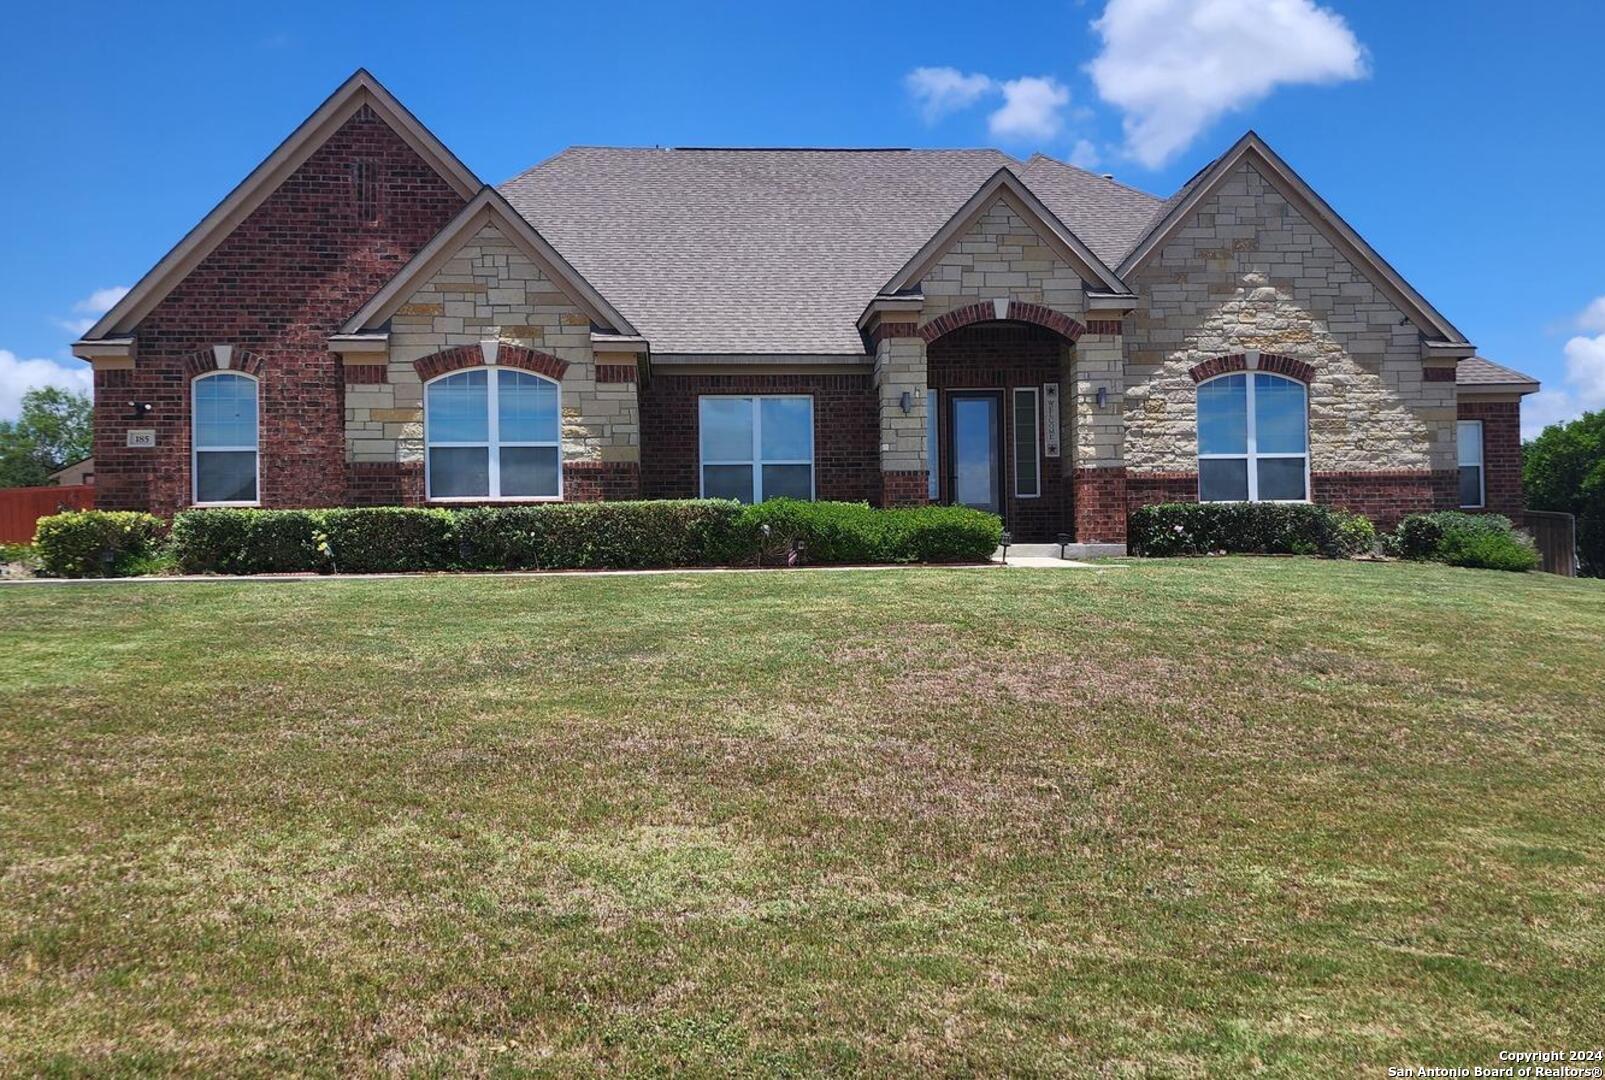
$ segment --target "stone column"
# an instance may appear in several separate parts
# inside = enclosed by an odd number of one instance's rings
[[[564,379],[565,413],[563,424],[565,501],[610,501],[640,498],[640,430],[638,388],[638,356],[629,352],[598,351],[594,353],[594,363],[589,372],[577,364]]]
[[[926,346],[914,323],[879,323],[872,329],[875,351],[874,385],[878,393],[882,506],[919,505],[928,502],[928,466],[926,398],[927,381]],[[908,395],[908,411],[903,411],[904,395]]]
[[[1080,543],[1124,543],[1126,539],[1126,505],[1124,389],[1124,355],[1120,321],[1094,321],[1078,340],[1070,358],[1071,369],[1061,392],[1065,437],[1070,457],[1075,540]]]

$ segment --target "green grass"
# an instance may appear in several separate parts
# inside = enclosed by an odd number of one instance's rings
[[[1231,559],[1140,563],[1099,573],[1021,570],[31,586],[0,588],[0,1068],[22,1072],[783,1073],[1374,1074],[1401,1064],[1494,1065],[1498,1050],[1598,1046],[1605,1035],[1605,834],[1599,766],[1605,741],[1605,589],[1598,583],[1427,566]]]

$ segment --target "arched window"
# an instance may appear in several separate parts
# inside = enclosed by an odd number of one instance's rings
[[[192,384],[192,459],[193,501],[198,505],[250,505],[259,502],[258,404],[259,383],[253,376],[231,371],[217,371],[196,378]]]
[[[1307,393],[1304,384],[1284,376],[1262,372],[1238,372],[1200,382],[1197,389],[1199,501],[1305,501],[1308,497]]]
[[[452,373],[432,380],[425,386],[426,492],[431,500],[558,499],[561,495],[559,386],[553,379],[506,367],[482,367]]]

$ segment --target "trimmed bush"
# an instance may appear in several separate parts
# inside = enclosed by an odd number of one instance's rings
[[[1395,530],[1391,547],[1401,558],[1442,562],[1458,566],[1524,572],[1536,569],[1541,561],[1529,538],[1515,530],[1509,518],[1496,514],[1471,514],[1455,510],[1406,516]]]
[[[796,539],[804,542],[806,562],[830,564],[986,561],[996,549],[1003,529],[999,517],[972,508],[947,506],[910,507],[878,510],[861,503],[809,502],[782,499],[748,507],[742,513],[749,535],[764,548],[767,557],[778,560]]]
[[[1320,555],[1337,559],[1368,553],[1376,543],[1376,529],[1366,517],[1329,507],[1303,503],[1268,503],[1222,502],[1218,503],[1169,503],[1144,506],[1131,513],[1128,522],[1128,541],[1131,553],[1151,557],[1224,553]]]
[[[344,573],[415,572],[452,569],[457,559],[453,534],[457,512],[441,509],[376,507],[372,508],[330,509],[316,512],[321,525],[331,569]]]
[[[321,511],[301,510],[260,511],[247,509],[220,508],[179,512],[174,519],[171,540],[178,566],[184,573],[213,573],[240,574],[302,572],[329,568],[327,556],[320,548],[323,527]]]
[[[77,578],[125,576],[152,572],[161,567],[161,541],[167,525],[159,518],[142,512],[88,510],[61,513],[39,519],[36,526],[35,546],[41,573],[48,576]]]
[[[634,569],[716,565],[734,562],[752,550],[743,531],[742,506],[729,500],[668,500],[559,504],[543,506],[482,507],[458,511],[453,535],[457,565],[467,569]]]

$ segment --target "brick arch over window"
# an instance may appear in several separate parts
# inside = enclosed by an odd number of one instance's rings
[[[1297,359],[1278,354],[1260,353],[1256,370],[1287,376],[1307,385],[1312,382],[1315,371],[1313,365]],[[1188,371],[1192,381],[1196,383],[1227,373],[1247,370],[1247,354],[1231,354],[1204,361],[1194,366]]]
[[[413,365],[421,381],[427,381],[452,371],[484,365],[484,354],[478,343],[445,349],[414,361]],[[497,365],[530,371],[560,381],[570,364],[550,354],[503,342],[499,344],[496,359]]]
[[[1075,319],[1044,305],[1010,300],[999,315],[999,304],[993,301],[984,301],[948,312],[920,326],[918,335],[928,343],[965,326],[984,321],[1013,321],[1029,323],[1054,331],[1074,343],[1086,331],[1086,327]]]
[[[214,350],[210,347],[185,356],[182,362],[186,377],[193,379],[201,375],[220,370]],[[229,366],[226,370],[238,371],[248,375],[260,377],[266,365],[266,357],[237,347],[232,349]]]

